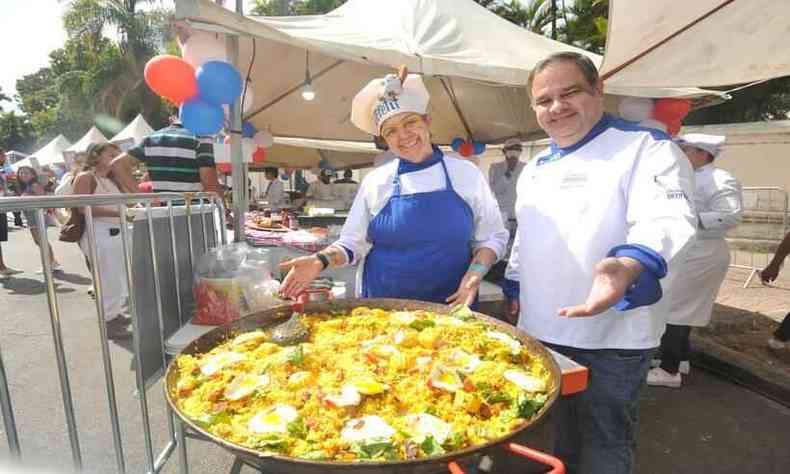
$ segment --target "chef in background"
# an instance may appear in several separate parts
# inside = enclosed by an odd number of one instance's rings
[[[690,331],[692,327],[705,327],[710,322],[713,306],[720,287],[726,275],[730,260],[729,248],[725,238],[726,232],[741,223],[742,211],[742,195],[740,183],[728,172],[715,166],[714,162],[725,142],[725,136],[702,134],[687,134],[678,138],[677,142],[686,155],[695,172],[695,186],[693,198],[698,219],[698,227],[695,239],[678,270],[673,270],[673,283],[666,293],[671,302],[666,330],[661,340],[659,365],[647,373],[647,385],[680,388],[683,374],[689,374]]]

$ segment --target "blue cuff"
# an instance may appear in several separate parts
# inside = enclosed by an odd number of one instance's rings
[[[344,250],[347,255],[349,265],[352,261],[353,263],[354,255],[353,251],[346,247],[340,244],[336,244],[336,245]]]
[[[520,291],[520,284],[518,281],[512,280],[505,278],[502,283],[502,288],[503,292],[508,299],[518,299]]]
[[[653,250],[643,245],[634,244],[616,246],[609,251],[606,257],[629,257],[638,261],[646,268],[627,291],[623,299],[613,306],[617,311],[625,311],[642,306],[652,305],[661,299],[663,295],[659,279],[664,277],[668,271],[665,259]]]

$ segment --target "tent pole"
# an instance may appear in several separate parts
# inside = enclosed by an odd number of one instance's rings
[[[241,107],[238,98],[230,106],[231,124],[231,142],[230,146],[232,170],[233,219],[234,237],[234,242],[241,242],[244,238],[244,215],[248,208],[247,195],[247,172],[242,155],[241,132],[242,126]],[[239,37],[235,35],[227,35],[227,45],[228,59],[232,65],[238,69],[239,53]],[[243,0],[236,0],[236,13],[243,16]]]
[[[461,110],[454,93],[447,82],[446,82],[444,77],[438,77],[453,106],[466,132],[467,137],[470,141],[474,138],[471,131],[470,127],[466,119]]]

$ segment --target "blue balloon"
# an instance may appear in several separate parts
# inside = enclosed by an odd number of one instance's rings
[[[224,112],[221,106],[207,102],[201,98],[195,98],[183,103],[180,107],[179,114],[183,126],[197,135],[213,135],[217,133],[222,129],[224,122]]]
[[[487,146],[483,143],[477,142],[473,142],[474,152],[475,155],[479,155],[485,152]]]
[[[223,61],[209,61],[200,66],[196,73],[196,77],[199,95],[204,100],[218,105],[231,104],[241,95],[243,85],[242,78],[238,70],[228,63]]]
[[[242,124],[242,136],[246,138],[252,138],[258,130],[248,121],[244,121]]]
[[[451,143],[451,147],[453,151],[458,152],[460,148],[460,147],[464,142],[463,138],[457,137],[453,139]]]

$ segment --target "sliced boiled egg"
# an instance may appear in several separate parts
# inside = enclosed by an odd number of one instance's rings
[[[397,345],[409,348],[417,345],[419,341],[418,340],[418,333],[415,329],[408,328],[397,331],[394,336],[394,341]]]
[[[481,362],[480,358],[477,355],[468,353],[461,349],[456,349],[451,353],[450,358],[451,364],[459,370],[465,373],[471,373],[475,371]]]
[[[440,389],[450,392],[454,392],[463,388],[463,382],[455,369],[445,367],[437,366],[431,373],[429,380],[431,386]]]
[[[428,356],[419,356],[421,357],[417,357],[415,361],[418,366],[423,367],[427,366],[428,365],[433,361],[432,357]]]
[[[382,393],[390,388],[389,386],[378,381],[374,378],[369,376],[363,376],[354,379],[351,384],[362,394],[367,395],[373,395]]]
[[[488,337],[499,341],[510,347],[513,354],[518,354],[522,349],[521,343],[509,335],[502,332],[496,331],[489,331],[484,334]]]
[[[436,417],[427,413],[415,414],[405,416],[407,431],[417,438],[423,439],[431,435],[439,444],[443,444],[448,438],[452,431],[451,425]]]
[[[455,327],[464,325],[465,322],[457,318],[452,316],[448,316],[444,315],[445,316],[440,316],[436,318],[436,324],[440,326],[451,326]]]
[[[345,441],[351,443],[362,442],[372,440],[380,440],[385,441],[389,439],[397,432],[379,416],[371,415],[358,419],[354,419],[347,421],[341,433],[341,438]]]
[[[288,429],[288,424],[292,422],[298,418],[298,413],[296,409],[290,405],[280,404],[274,406],[255,415],[250,421],[247,428],[254,433],[286,433]]]
[[[245,360],[244,354],[233,352],[223,352],[207,357],[201,365],[200,369],[202,374],[206,376],[212,375],[224,368]]]
[[[397,348],[391,345],[385,344],[376,344],[370,347],[369,352],[378,358],[383,359],[387,359],[391,357],[399,352]]]
[[[290,375],[287,382],[290,388],[298,388],[305,385],[312,378],[312,374],[307,371],[299,371]]]
[[[247,333],[241,334],[232,340],[231,345],[236,346],[241,345],[252,342],[260,342],[266,338],[266,334],[262,331],[253,331]]]
[[[270,381],[269,376],[265,374],[248,374],[234,378],[232,383],[227,386],[224,393],[226,399],[234,401],[239,400],[248,396],[255,392],[255,391],[268,385]]]
[[[341,388],[340,392],[332,393],[325,395],[324,399],[333,405],[338,407],[355,406],[361,402],[361,395],[359,390],[352,384],[346,384]]]
[[[544,392],[546,389],[546,385],[545,381],[539,378],[518,370],[508,370],[503,373],[504,378],[516,385],[523,390],[530,392]]]
[[[399,323],[404,325],[408,325],[415,321],[417,318],[415,314],[411,312],[405,311],[400,311],[391,313],[392,318]]]

